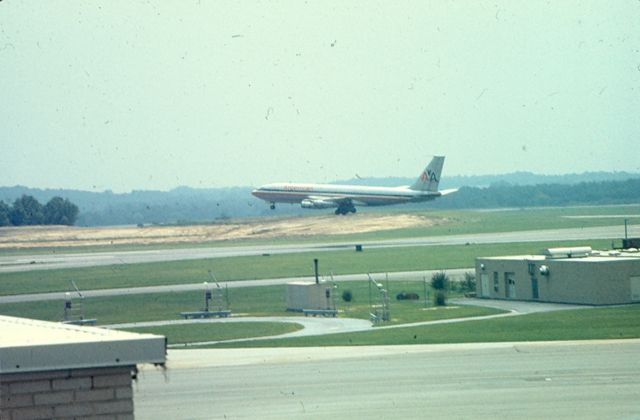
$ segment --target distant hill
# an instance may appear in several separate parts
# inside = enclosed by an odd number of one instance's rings
[[[296,205],[278,205],[277,214],[268,209],[268,205],[252,196],[250,187],[216,188],[209,189],[181,187],[168,191],[133,191],[129,193],[96,192],[56,189],[38,189],[20,186],[0,187],[0,201],[10,204],[24,194],[31,195],[41,202],[48,202],[54,195],[68,199],[79,207],[78,226],[185,223],[218,221],[233,217],[250,217],[268,215],[289,215],[304,214],[314,210],[304,210]],[[553,206],[571,205],[640,203],[640,175],[623,172],[597,172],[556,176],[540,175],[524,172],[514,174],[479,176],[461,176],[443,177],[440,188],[461,188],[458,192],[431,202],[405,206],[409,208],[482,208]],[[367,178],[342,181],[358,185],[379,185],[394,186],[411,184],[416,180],[408,178]]]

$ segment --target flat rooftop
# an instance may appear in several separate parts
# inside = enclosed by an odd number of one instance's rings
[[[541,254],[535,255],[500,256],[494,257],[481,257],[478,259],[493,260],[540,261],[552,260],[557,261],[586,262],[606,262],[619,261],[640,260],[640,253],[636,250],[619,250],[605,251],[593,250],[589,247],[578,247],[576,248],[553,248],[541,251]]]
[[[547,261],[563,261],[580,263],[581,262],[585,263],[590,262],[621,262],[633,260],[634,261],[640,261],[640,255],[635,255],[631,256],[625,255],[616,256],[596,255],[592,255],[584,257],[560,257],[562,258],[554,257],[548,257],[537,255],[518,255],[516,256],[507,256],[485,257],[480,257],[477,259],[490,260],[507,260],[540,262]]]
[[[119,366],[127,366],[145,363],[161,364],[165,362],[165,337],[151,334],[141,334],[110,330],[97,327],[80,326],[6,316],[0,316],[0,374],[68,369]]]

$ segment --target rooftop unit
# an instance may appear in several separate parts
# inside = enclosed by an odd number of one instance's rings
[[[581,247],[571,247],[549,248],[543,250],[542,253],[546,258],[582,258],[590,256],[592,253],[592,248],[587,246]]]

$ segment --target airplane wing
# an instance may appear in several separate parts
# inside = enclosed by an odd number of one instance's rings
[[[317,209],[338,207],[346,205],[351,205],[352,201],[351,198],[344,196],[315,196],[311,195],[306,199],[301,201],[301,206],[304,208],[313,208]]]
[[[453,193],[459,190],[457,189],[459,188],[454,188],[456,189],[451,189],[439,190],[440,194],[444,196],[445,195]]]
[[[328,195],[318,196],[311,195],[307,197],[312,200],[319,200],[336,202],[337,203],[342,202],[346,200],[351,200],[351,198],[347,195],[340,195],[326,196]]]

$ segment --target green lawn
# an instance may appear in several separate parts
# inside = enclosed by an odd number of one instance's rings
[[[86,318],[96,318],[99,325],[162,320],[179,318],[179,312],[199,310],[204,307],[204,291],[191,291],[178,293],[165,293],[111,297],[87,298],[82,301]],[[417,293],[424,298],[424,283],[420,281],[400,281],[388,283],[392,323],[406,323],[438,319],[484,315],[501,312],[493,309],[470,307],[451,308],[444,310],[433,310],[433,305],[430,301],[426,311],[424,301],[396,301],[395,296],[402,291]],[[234,316],[302,316],[302,313],[286,312],[286,285],[232,288],[227,290],[230,310]],[[340,316],[364,319],[369,319],[369,283],[364,281],[339,282],[336,291],[336,307],[340,312]],[[64,301],[35,302],[4,304],[0,305],[0,314],[53,321],[60,321],[63,317]],[[344,290],[351,290],[353,297],[352,302],[344,302],[340,297]],[[376,291],[372,296],[372,303],[377,303],[379,296]],[[74,304],[78,303],[80,299],[74,299]]]
[[[82,301],[86,318],[96,318],[99,325],[122,323],[176,319],[180,318],[179,312],[201,310],[204,306],[204,291],[192,291],[190,292],[149,294],[141,295],[127,295],[115,297],[107,297],[87,298]],[[285,286],[265,286],[234,289],[229,289],[230,308],[234,316],[242,314],[255,316],[282,315],[293,315],[286,312]],[[0,313],[4,315],[18,316],[53,321],[60,321],[63,317],[64,302],[62,300],[37,302],[4,304],[0,305]],[[74,299],[73,304],[79,303],[79,299]]]
[[[466,342],[521,341],[623,338],[640,338],[640,304],[609,308],[591,308],[451,324],[380,330],[376,328],[369,332],[337,334],[327,336],[277,340],[261,340],[250,343],[235,343],[230,347],[265,346],[319,346],[454,343]],[[100,325],[138,321],[150,321],[179,318],[178,312],[202,309],[203,292],[172,293],[84,299],[85,317],[97,318]],[[500,313],[494,309],[454,305],[436,308],[422,301],[424,286],[422,281],[389,282],[391,322],[383,325],[401,324],[423,321],[477,316]],[[285,311],[285,286],[263,286],[246,288],[229,289],[230,308],[235,316],[245,315],[264,316],[302,315]],[[337,297],[345,290],[350,290],[355,298],[348,303],[338,299],[336,303],[341,316],[369,319],[369,287],[367,281],[338,283]],[[56,321],[61,320],[63,311],[62,300],[0,305],[0,314]],[[197,337],[197,341],[215,341],[227,333],[212,325],[203,330],[201,326],[210,324],[180,326],[186,337]],[[257,326],[245,326],[241,323],[227,328],[236,329],[232,338],[270,335]],[[154,332],[168,335],[173,344],[193,340],[189,338],[174,337],[176,327],[158,327]],[[418,293],[421,299],[417,301],[397,301],[394,296],[401,291]],[[376,301],[375,289],[371,300]]]
[[[627,305],[627,306],[608,308],[590,308],[533,314],[488,320],[463,322],[459,323],[371,331],[367,332],[336,334],[313,337],[305,337],[275,340],[260,340],[249,343],[221,344],[212,347],[289,347],[322,346],[385,345],[426,344],[487,342],[549,341],[568,340],[617,339],[640,338],[640,305]]]
[[[129,264],[95,267],[9,273],[0,273],[0,295],[65,291],[71,290],[70,280],[74,281],[81,290],[196,283],[211,281],[207,271],[212,270],[220,282],[239,280],[305,276],[313,276],[313,258],[319,258],[321,274],[351,274],[355,273],[409,271],[473,267],[477,256],[515,255],[537,253],[544,247],[581,245],[588,244],[595,248],[607,248],[611,242],[606,240],[578,241],[527,243],[414,247],[366,249],[362,252],[347,250],[254,256],[137,264]]]
[[[158,327],[126,328],[126,331],[141,333],[147,333],[163,335],[167,337],[168,344],[179,344],[208,341],[216,341],[238,339],[279,335],[296,331],[303,329],[302,325],[294,323],[264,322],[235,322],[231,323],[206,323],[196,324],[174,325]]]
[[[530,230],[577,228],[604,226],[621,226],[622,232],[625,217],[593,218],[574,218],[570,216],[592,216],[607,215],[611,216],[628,214],[633,215],[640,214],[640,205],[558,207],[542,208],[506,209],[482,210],[448,210],[430,209],[412,212],[397,210],[399,212],[418,214],[434,219],[436,224],[426,227],[415,227],[343,236],[343,239],[374,240],[444,235],[521,231]],[[629,223],[634,224],[640,223],[640,216],[627,217]],[[314,241],[320,240],[314,236]],[[330,237],[334,239],[341,237]]]

